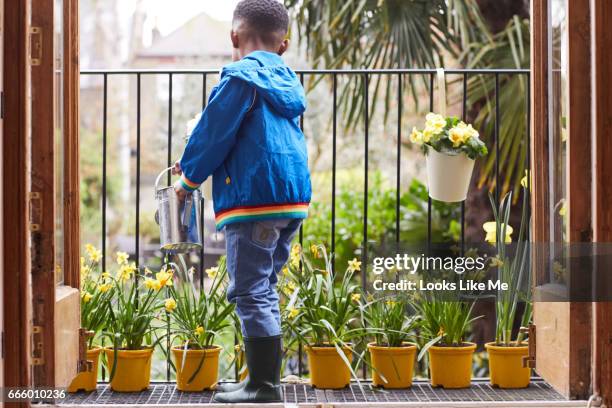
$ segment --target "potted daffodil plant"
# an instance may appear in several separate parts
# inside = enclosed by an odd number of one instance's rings
[[[455,117],[447,117],[434,113],[427,113],[425,127],[421,129],[414,127],[410,135],[411,142],[421,146],[426,156],[426,162],[429,194],[431,198],[446,202],[459,202],[466,199],[470,181],[475,161],[478,157],[484,156],[488,153],[486,145],[480,140],[478,131],[473,126],[462,121]]]
[[[85,249],[87,257],[81,257],[81,329],[85,330],[88,334],[86,358],[91,364],[88,369],[77,374],[68,387],[68,392],[87,391],[96,390],[99,359],[102,348],[96,344],[106,325],[110,310],[109,302],[113,295],[114,287],[113,281],[107,273],[100,273],[98,268],[102,256],[101,251],[90,244],[86,244]]]
[[[452,295],[433,292],[426,295],[415,297],[413,305],[422,319],[420,326],[421,333],[428,341],[422,348],[418,356],[419,360],[428,352],[429,358],[430,379],[432,386],[441,386],[445,388],[465,388],[470,386],[472,371],[472,358],[477,344],[466,341],[467,332],[476,318],[472,317],[472,311],[474,303],[461,300]]]
[[[530,322],[532,314],[532,305],[530,301],[530,293],[526,286],[530,281],[530,261],[528,236],[529,224],[527,187],[523,185],[523,194],[521,223],[516,241],[511,252],[508,245],[511,241],[511,229],[509,222],[512,199],[512,192],[508,193],[503,199],[499,208],[495,204],[494,198],[490,196],[491,203],[495,220],[492,226],[488,223],[484,226],[487,233],[486,240],[496,247],[497,253],[494,264],[497,269],[497,279],[508,286],[508,290],[499,290],[496,295],[496,330],[495,341],[485,344],[489,357],[490,383],[503,388],[523,388],[529,386],[531,369],[523,365],[523,358],[528,357],[528,345],[524,335],[525,328]],[[520,319],[521,329],[513,333],[514,322],[519,318],[520,303],[524,305]]]
[[[335,276],[332,272],[331,264],[323,245],[314,245],[312,260],[303,254],[299,245],[295,245],[292,250],[291,258],[286,271],[287,284],[293,289],[285,310],[286,324],[289,329],[304,345],[307,353],[311,384],[313,387],[327,389],[339,389],[349,385],[351,377],[358,378],[351,364],[353,351],[352,341],[363,336],[364,332],[359,323],[359,301],[361,297],[359,286],[354,283],[353,275],[361,269],[361,263],[355,259],[350,261],[345,273]],[[323,266],[315,267],[314,262]]]
[[[173,327],[174,340],[178,340],[179,344],[172,347],[172,351],[177,379],[177,389],[184,391],[200,391],[213,388],[217,384],[218,378],[219,356],[222,348],[215,344],[215,340],[226,330],[233,327],[231,316],[235,307],[226,300],[227,286],[227,272],[225,258],[220,259],[218,266],[206,270],[210,282],[208,287],[201,290],[193,284],[193,269],[189,270],[185,279],[177,280],[176,284],[168,287],[170,297],[166,304],[166,309],[170,314]]]
[[[414,364],[417,349],[417,345],[410,341],[414,336],[419,319],[417,315],[408,315],[409,303],[403,296],[394,296],[386,298],[381,298],[363,303],[360,308],[364,327],[366,327],[375,340],[367,345],[371,357],[372,369],[372,382],[374,386],[391,389],[396,388],[409,388],[412,384]]]
[[[174,299],[163,299],[163,289],[172,285],[174,272],[169,266],[165,265],[155,275],[146,267],[142,273],[135,264],[130,262],[125,254],[118,254],[119,270],[116,275],[110,276],[115,288],[110,304],[110,311],[107,325],[104,335],[110,339],[112,346],[105,348],[105,352],[110,372],[110,386],[114,391],[125,392],[136,392],[148,388],[150,382],[151,360],[155,344],[164,338],[153,341],[155,328],[152,324],[154,320],[164,308],[171,309]]]

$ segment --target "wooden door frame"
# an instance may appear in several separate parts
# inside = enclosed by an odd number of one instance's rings
[[[568,40],[569,69],[568,76],[568,137],[567,141],[569,169],[567,183],[568,220],[567,233],[570,242],[591,242],[591,144],[584,136],[589,133],[589,124],[591,120],[591,84],[589,76],[585,74],[591,70],[589,23],[590,25],[589,0],[570,0],[568,4],[567,20],[568,30],[572,34]],[[542,244],[550,241],[549,231],[550,220],[549,213],[551,204],[549,194],[549,102],[549,0],[531,0],[531,38],[532,72],[531,77],[532,95],[531,114],[534,119],[531,131],[531,152],[534,164],[533,175],[532,213],[533,239],[536,251],[541,250]],[[571,398],[587,398],[591,390],[591,304],[587,302],[535,302],[534,307],[534,317],[545,315],[560,319],[563,327],[556,332],[561,338],[555,347],[548,343],[549,339],[536,336],[537,350],[536,370],[561,392]],[[536,255],[535,259],[544,262],[534,263],[534,285],[541,285],[548,282],[549,265],[546,254],[541,256]],[[560,364],[559,353],[566,354],[566,364]],[[542,308],[543,312],[538,314],[537,308]]]
[[[11,237],[2,241],[4,254],[12,255],[4,258],[4,271],[12,271],[3,275],[4,337],[5,357],[4,371],[5,387],[25,386],[31,383],[30,372],[31,307],[28,211],[29,135],[30,137],[28,32],[30,13],[30,1],[19,1],[4,9],[4,34],[3,61],[12,61],[3,68],[3,83],[11,85],[4,88],[4,104],[2,164],[3,168],[3,237]]]
[[[612,84],[612,62],[608,51],[612,45],[612,34],[609,28],[609,23],[612,18],[612,5],[609,0],[592,0],[591,34],[593,39],[592,54],[592,76],[593,90],[592,111],[594,116],[592,121],[594,194],[593,212],[594,226],[593,237],[595,242],[612,243],[612,237],[612,177],[612,144],[609,139],[612,132],[612,98],[610,91]],[[605,404],[612,405],[612,302],[595,302],[593,306],[594,338],[593,344],[594,390],[602,396]],[[610,270],[598,274],[603,280],[597,284],[611,286]]]

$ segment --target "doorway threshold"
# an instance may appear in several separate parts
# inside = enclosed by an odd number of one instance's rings
[[[361,387],[355,382],[349,387],[339,390],[316,390],[307,384],[284,384],[284,403],[264,404],[268,407],[332,408],[337,407],[507,407],[586,407],[586,401],[567,400],[543,380],[533,380],[528,388],[510,390],[493,387],[485,380],[475,380],[470,388],[462,389],[452,389],[434,388],[426,381],[414,381],[412,388],[397,390],[383,390],[372,387],[371,382],[361,381]],[[219,404],[213,401],[214,391],[194,392],[182,392],[177,390],[174,383],[152,383],[148,390],[135,393],[123,393],[113,392],[107,384],[100,384],[95,392],[70,394],[67,398],[57,403],[57,407],[69,407],[73,406],[97,408],[104,407],[178,407],[183,406],[198,407],[259,406],[263,404]]]

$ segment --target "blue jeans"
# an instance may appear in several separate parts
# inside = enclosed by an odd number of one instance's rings
[[[227,258],[227,268],[229,277],[228,300],[236,305],[236,311],[241,322],[242,332],[245,338],[276,336],[281,334],[281,327],[279,305],[279,296],[276,290],[277,276],[288,260],[292,241],[301,224],[302,219],[276,219],[256,222],[247,222],[230,224],[225,227],[225,234]]]

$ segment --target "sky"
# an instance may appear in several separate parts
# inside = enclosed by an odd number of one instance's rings
[[[215,19],[226,21],[231,21],[233,10],[239,0],[142,0],[145,9],[150,17],[147,22],[147,29],[151,28],[156,23],[162,35],[168,34],[199,13],[205,12]],[[136,0],[118,2],[119,11],[121,15],[128,16],[132,14],[136,4]]]

